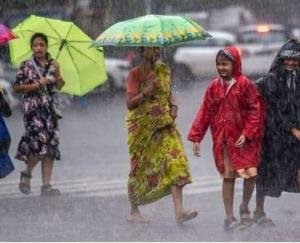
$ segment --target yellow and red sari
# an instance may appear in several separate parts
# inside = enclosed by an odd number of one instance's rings
[[[157,76],[160,82],[159,86],[152,98],[145,101],[136,108],[128,111],[126,118],[126,122],[128,130],[128,140],[130,160],[130,170],[128,184],[129,199],[132,205],[142,205],[150,203],[170,194],[172,185],[183,186],[191,182],[191,175],[187,159],[184,150],[182,141],[173,119],[170,114],[170,70],[165,64],[157,64],[155,70]],[[131,86],[137,87],[139,92],[146,88],[147,81],[142,79],[141,69],[138,66],[130,71],[127,82],[127,92]]]

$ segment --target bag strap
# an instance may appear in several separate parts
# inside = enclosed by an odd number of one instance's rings
[[[43,76],[40,71],[40,70],[37,65],[33,57],[31,59],[31,63],[33,66],[35,70],[39,77],[39,78],[43,78]]]
[[[39,77],[39,78],[43,78],[44,77],[40,71],[40,70],[37,65],[36,60],[35,62],[34,57],[31,58],[31,63],[33,66],[35,70]],[[43,87],[43,89],[49,96],[49,93],[47,87]],[[49,68],[47,71],[48,74],[49,70]],[[51,65],[51,61],[50,59],[50,63]],[[47,75],[46,73],[45,78]]]

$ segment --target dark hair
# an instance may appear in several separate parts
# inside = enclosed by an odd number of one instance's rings
[[[222,57],[221,56],[225,58],[227,60],[231,62],[234,62],[234,60],[230,53],[227,51],[222,49],[217,53],[216,58],[217,61],[218,57]]]
[[[145,49],[145,46],[140,46],[139,49],[140,54],[143,55],[145,51],[146,47]]]
[[[31,38],[30,41],[31,46],[32,46],[34,41],[36,40],[34,39],[40,38],[45,42],[48,47],[48,38],[45,34],[38,32],[39,33],[34,33]]]

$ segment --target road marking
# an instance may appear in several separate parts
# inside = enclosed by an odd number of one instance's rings
[[[119,195],[127,195],[127,180],[120,180],[102,181],[98,178],[82,178],[84,179],[69,180],[65,180],[57,181],[53,186],[60,189],[63,194],[67,194],[71,196],[82,197],[105,197]],[[201,177],[193,177],[193,183],[186,186],[183,194],[199,194],[204,193],[221,191],[222,179],[218,176],[205,176]],[[14,198],[36,196],[40,194],[40,181],[34,180],[31,185],[31,191],[32,191],[30,195],[24,195],[19,192],[18,185],[19,181],[11,181],[0,184],[0,198]],[[238,181],[236,189],[240,189],[241,183]]]

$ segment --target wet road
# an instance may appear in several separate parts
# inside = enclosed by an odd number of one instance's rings
[[[158,202],[142,208],[143,212],[152,219],[152,223],[146,226],[141,225],[137,226],[126,223],[126,217],[128,213],[128,201],[126,195],[126,181],[129,169],[128,156],[124,118],[126,113],[125,100],[123,95],[119,94],[112,99],[104,99],[100,97],[89,101],[86,107],[75,106],[64,111],[64,119],[60,121],[62,161],[56,163],[53,180],[53,185],[59,188],[64,193],[61,197],[48,200],[43,199],[39,195],[41,171],[39,166],[33,173],[32,186],[33,193],[29,196],[24,196],[18,192],[17,184],[20,170],[24,167],[23,162],[15,161],[16,171],[5,179],[0,181],[0,239],[4,241],[114,241],[238,241],[300,241],[300,235],[299,229],[300,221],[299,195],[291,194],[285,194],[279,199],[271,199],[267,201],[266,207],[278,226],[270,229],[262,229],[255,225],[250,229],[244,232],[226,233],[222,230],[224,215],[220,191],[221,187],[221,181],[214,166],[211,150],[211,139],[209,133],[205,138],[201,146],[202,155],[200,159],[192,157],[191,144],[186,140],[186,136],[203,95],[207,82],[199,82],[191,86],[181,89],[175,89],[179,110],[177,123],[183,137],[188,158],[190,162],[194,183],[186,187],[185,194],[185,201],[188,206],[199,210],[200,216],[182,227],[174,224],[171,198],[167,197]],[[17,109],[12,117],[7,122],[13,139],[13,143],[10,151],[13,157],[19,139],[23,131],[22,115]],[[240,200],[240,190],[241,186],[240,181],[237,186],[236,209]],[[254,206],[252,201],[252,210]]]

